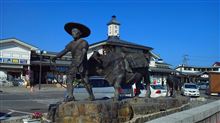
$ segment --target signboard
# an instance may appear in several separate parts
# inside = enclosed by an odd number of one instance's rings
[[[204,74],[200,76],[203,78],[209,78],[208,74]]]
[[[28,62],[28,60],[24,59],[18,59],[4,58],[0,58],[0,63],[4,63],[17,64],[27,64]]]
[[[12,60],[9,58],[3,58],[3,63],[12,63]]]
[[[62,72],[66,72],[68,69],[68,67],[62,66],[58,66],[54,69],[57,71]]]
[[[20,59],[20,64],[27,64],[27,60],[23,59]]]
[[[19,64],[19,59],[12,59],[12,63]]]

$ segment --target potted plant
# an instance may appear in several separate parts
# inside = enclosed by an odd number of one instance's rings
[[[23,119],[23,123],[41,123],[41,122],[43,115],[41,112],[34,112],[31,116],[25,119]]]

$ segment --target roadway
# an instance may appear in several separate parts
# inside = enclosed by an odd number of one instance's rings
[[[41,112],[46,113],[50,104],[53,104],[64,99],[65,91],[67,91],[63,88],[51,88],[49,87],[40,89],[39,91],[36,87],[34,92],[30,92],[30,90],[25,88],[19,87],[17,87],[3,88],[1,86],[0,91],[0,120],[15,116],[21,116],[33,113],[34,112]],[[191,98],[191,107],[195,107],[204,104],[220,99],[220,97],[211,97],[204,94],[204,91],[201,91],[201,97],[199,98]],[[78,100],[82,100],[88,97],[88,94],[84,94],[76,93],[74,97]]]
[[[40,90],[39,91],[36,87],[34,92],[30,92],[30,90],[25,88],[20,87],[16,87],[6,88],[1,87],[0,98],[0,120],[3,119],[14,116],[20,116],[30,114],[34,112],[47,112],[47,111],[49,104],[52,104],[57,102],[58,101],[62,101],[64,96],[65,89],[57,88],[52,88],[54,89],[48,88],[43,88]]]

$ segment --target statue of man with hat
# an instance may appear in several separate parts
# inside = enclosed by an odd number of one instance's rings
[[[70,23],[65,24],[64,28],[68,34],[70,34],[74,39],[66,45],[65,49],[63,50],[55,56],[52,60],[54,62],[57,58],[61,58],[64,55],[69,52],[71,52],[72,57],[72,61],[68,71],[67,74],[67,96],[65,100],[66,101],[74,101],[75,99],[73,95],[73,89],[74,89],[73,85],[73,81],[77,80],[75,79],[81,80],[82,84],[84,84],[85,87],[90,96],[89,98],[90,100],[94,100],[94,96],[92,90],[92,89],[88,81],[87,60],[87,51],[89,46],[87,41],[83,39],[81,39],[90,35],[90,29],[84,25],[77,23],[70,22]]]

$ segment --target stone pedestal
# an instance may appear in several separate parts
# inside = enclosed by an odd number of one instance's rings
[[[59,104],[54,105],[50,107],[48,115],[49,119],[57,123],[121,123],[125,122],[134,123],[139,123],[147,121],[167,114],[172,113],[186,109],[184,108],[186,107],[180,108],[178,108],[188,103],[188,99],[183,97],[179,98],[169,98],[163,97],[165,98],[158,98],[154,99],[150,98],[137,98],[125,99],[121,101],[114,101],[111,99],[106,100],[86,101],[81,101],[63,102]],[[152,114],[156,114],[157,115],[152,115]],[[174,109],[176,110],[171,110]]]
[[[48,114],[49,118],[53,120],[53,122],[60,123],[116,123],[128,121],[132,119],[133,117],[133,111],[131,105],[126,102],[115,102],[111,100],[101,100],[97,101],[75,101],[58,104],[52,108],[51,108],[49,113]]]

